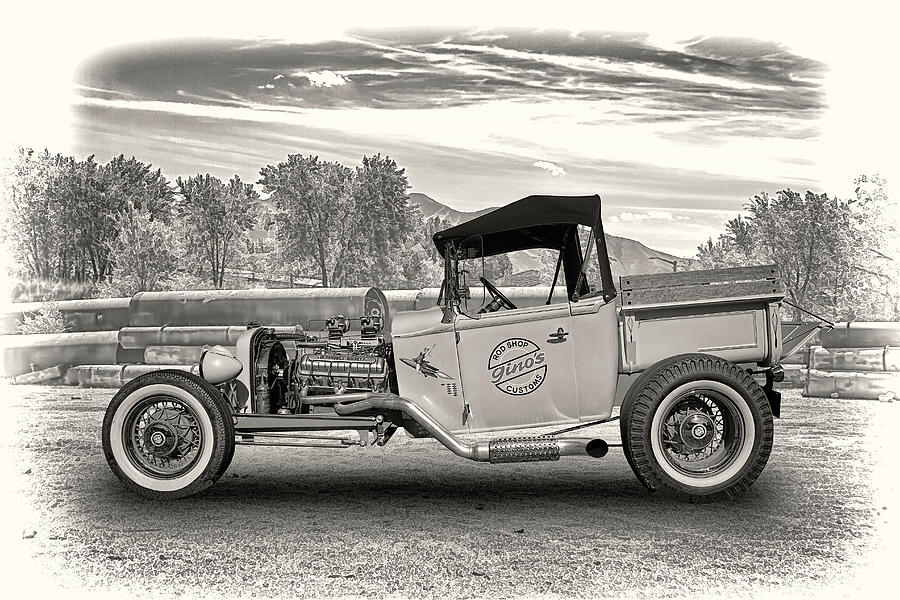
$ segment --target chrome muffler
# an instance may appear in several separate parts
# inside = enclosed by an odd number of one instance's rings
[[[486,442],[477,442],[469,444],[461,441],[417,405],[394,394],[364,394],[364,399],[355,402],[334,404],[336,414],[345,415],[368,411],[386,410],[401,411],[417,422],[435,438],[457,455],[467,459],[480,462],[501,463],[555,461],[561,456],[586,456],[597,458],[605,456],[608,450],[608,444],[601,439],[581,438],[566,438],[560,439],[553,436],[536,436],[513,438],[503,438]]]
[[[605,456],[608,451],[608,445],[603,440],[586,438],[567,438],[561,439],[551,436],[537,436],[533,437],[505,438],[488,441],[489,463],[503,463],[549,461],[557,461],[562,456],[587,456],[598,458]]]

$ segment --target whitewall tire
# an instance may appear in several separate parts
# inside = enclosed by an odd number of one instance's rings
[[[234,427],[230,408],[216,388],[193,374],[172,370],[162,370],[143,375],[123,386],[110,403],[103,422],[103,446],[107,461],[115,475],[134,491],[151,498],[178,498],[193,495],[209,487],[223,474],[234,453]]]
[[[717,496],[736,497],[745,493],[762,472],[771,451],[773,436],[773,421],[771,409],[763,391],[750,375],[732,363],[710,355],[693,354],[674,357],[654,366],[641,376],[623,402],[620,425],[626,458],[640,481],[651,490],[659,490],[694,499]]]

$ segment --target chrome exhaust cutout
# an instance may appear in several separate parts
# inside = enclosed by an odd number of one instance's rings
[[[501,463],[555,461],[561,456],[586,456],[597,458],[605,456],[608,450],[608,444],[601,439],[581,438],[569,438],[559,439],[554,436],[537,436],[514,438],[506,438],[469,444],[462,442],[415,404],[394,394],[377,394],[373,393],[358,401],[347,403],[336,403],[333,408],[338,415],[346,415],[375,410],[388,410],[401,411],[416,421],[436,439],[457,455],[467,459],[480,462]]]

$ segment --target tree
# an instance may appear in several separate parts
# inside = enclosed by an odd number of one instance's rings
[[[874,318],[900,320],[900,241],[897,234],[900,229],[900,205],[895,201],[890,200],[887,190],[888,181],[879,175],[870,175],[862,174],[854,180],[856,199],[850,201],[853,212],[870,225],[863,229],[862,248],[865,260],[864,267],[871,276],[861,282],[869,288],[864,297],[868,300],[868,306],[863,309]]]
[[[459,264],[459,268],[466,271],[470,279],[469,283],[472,285],[480,285],[478,279],[481,275],[496,285],[499,280],[513,273],[513,267],[512,262],[507,254],[501,254],[485,257],[483,262],[480,257],[463,260]],[[443,277],[443,272],[441,272],[441,281]],[[443,261],[441,265],[443,268]]]
[[[291,276],[301,275],[313,268],[321,280],[323,287],[344,284],[343,277],[353,244],[353,228],[354,220],[349,183],[353,172],[340,164],[322,161],[316,156],[305,157],[298,154],[288,156],[288,160],[275,166],[269,165],[261,169],[259,182],[278,212],[276,238],[280,260]]]
[[[112,212],[108,207],[98,208],[99,182],[96,164],[90,156],[84,162],[57,154],[52,156],[47,150],[37,155],[30,149],[19,148],[8,177],[7,189],[7,230],[20,275],[35,279],[66,281],[99,281],[105,274],[105,264],[97,260],[95,240],[103,238],[103,222]]]
[[[428,252],[422,244],[421,232],[423,219],[419,206],[409,201],[408,186],[405,169],[401,169],[391,157],[378,155],[362,158],[362,166],[357,166],[353,188],[354,208],[362,217],[359,222],[360,238],[366,242],[359,248],[365,260],[356,264],[365,266],[357,275],[357,279],[369,280],[373,285],[389,288],[432,286],[436,272],[443,272],[443,264],[439,270],[424,260],[434,246],[429,240]]]
[[[72,223],[76,229],[79,242],[79,248],[89,263],[91,281],[102,282],[111,275],[113,263],[110,253],[122,228],[122,219],[139,210],[148,219],[157,219],[170,222],[174,193],[160,170],[153,171],[151,167],[133,157],[129,158],[119,155],[103,165],[96,165],[92,156],[82,162],[76,162],[73,166],[73,177],[77,200],[73,204]]]
[[[436,215],[431,217],[424,222],[424,234],[422,244],[428,259],[433,262],[441,262],[441,257],[434,243],[433,238],[435,233],[442,231],[451,227],[452,223],[447,218]]]
[[[213,287],[220,290],[223,286],[226,270],[231,266],[243,246],[246,233],[254,227],[257,219],[259,195],[250,184],[244,184],[236,174],[225,184],[217,178],[208,174],[200,174],[184,179],[178,178],[176,182],[181,196],[176,203],[177,216],[184,227],[188,251],[187,259],[194,251],[199,259],[198,268],[207,274]]]
[[[422,214],[408,201],[406,173],[390,157],[363,157],[362,164],[354,170],[334,162],[320,161],[317,156],[289,155],[287,161],[262,168],[259,182],[276,208],[278,254],[292,275],[317,273],[324,287],[361,285],[398,286],[422,278],[427,270],[422,262],[422,251],[416,251]]]
[[[447,218],[439,216],[433,216],[417,225],[423,229],[419,235],[413,237],[412,242],[405,250],[406,261],[409,266],[404,271],[404,277],[397,287],[401,287],[409,289],[440,286],[444,275],[444,262],[434,243],[433,238],[434,233],[450,228],[452,224]]]
[[[358,260],[354,262],[356,273],[350,278],[359,281],[369,280],[369,284],[387,288],[402,287],[421,281],[428,271],[423,262],[420,234],[423,219],[420,209],[409,201],[408,191],[409,185],[404,169],[400,168],[391,157],[378,155],[370,157],[363,157],[361,165],[356,168],[353,183],[352,199],[357,219]]]
[[[50,192],[49,181],[53,167],[49,151],[36,155],[33,150],[20,147],[5,162],[3,172],[3,237],[20,275],[47,280],[56,274],[56,247],[60,243],[54,215],[58,210],[58,206]]]
[[[144,206],[155,216],[167,218],[172,192],[160,171],[151,171],[150,166],[131,158],[118,157],[101,166],[90,156],[83,161],[46,151],[37,155],[31,149],[18,148],[4,171],[5,211],[5,234],[20,276],[30,279],[98,283],[104,281],[111,273],[109,249],[118,234],[118,218],[129,205]]]
[[[729,221],[724,231],[715,242],[711,239],[698,248],[697,268],[711,268],[776,263],[789,301],[834,319],[875,318],[895,311],[880,301],[873,303],[872,288],[883,286],[877,281],[885,275],[871,268],[873,245],[891,235],[879,209],[873,205],[879,201],[843,200],[807,191],[805,196],[786,188],[773,197],[764,192],[753,197],[745,206],[747,213]],[[803,313],[795,311],[794,318],[799,319]]]
[[[80,281],[88,279],[95,283],[103,281],[108,277],[111,267],[108,247],[118,233],[117,220],[126,203],[125,198],[117,193],[113,174],[103,172],[92,155],[83,161],[65,157],[61,163],[61,176],[58,180],[59,188],[57,192],[64,201],[64,222],[72,235],[73,245],[60,248],[60,278],[71,277]]]
[[[114,240],[109,243],[109,254],[114,268],[110,280],[101,285],[101,296],[130,296],[141,291],[154,291],[163,289],[178,266],[176,234],[171,224],[165,222],[160,218],[154,218],[149,207],[145,204],[145,209],[130,205],[117,219],[118,234]]]
[[[152,170],[152,166],[138,161],[135,157],[127,158],[122,154],[100,167],[107,193],[117,197],[126,204],[119,204],[126,211],[136,209],[153,218],[169,222],[173,208],[174,194],[170,184],[162,174],[161,169]]]

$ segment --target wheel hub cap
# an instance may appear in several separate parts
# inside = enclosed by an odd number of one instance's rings
[[[739,450],[742,427],[737,410],[726,396],[712,390],[696,389],[684,393],[669,406],[660,426],[660,438],[664,453],[663,458],[676,469],[693,477],[710,477],[727,468]]]
[[[124,425],[125,433],[131,440],[127,450],[132,461],[139,469],[155,477],[176,477],[188,471],[199,457],[202,443],[202,437],[200,423],[195,412],[179,399],[167,396],[155,396],[146,399],[131,410]]]
[[[705,447],[712,441],[715,431],[715,426],[711,419],[705,414],[695,413],[684,419],[680,427],[680,441],[686,446],[691,449],[699,449]]]
[[[175,449],[179,440],[177,434],[172,427],[165,423],[157,422],[152,422],[146,429],[143,435],[145,448],[152,454],[158,457],[165,457],[170,456]]]

